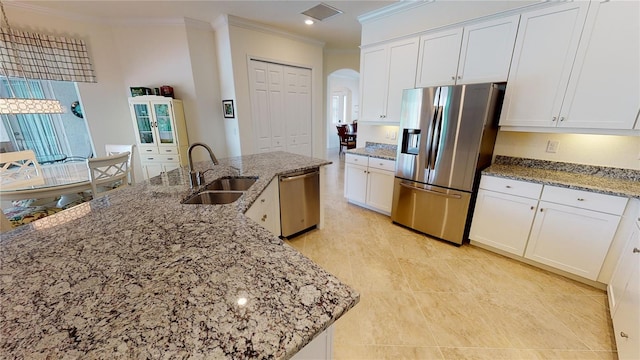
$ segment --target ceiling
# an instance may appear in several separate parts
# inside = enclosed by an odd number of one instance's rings
[[[114,0],[56,1],[4,0],[5,5],[9,6],[13,5],[84,20],[92,21],[111,22],[153,21],[161,19],[173,19],[185,17],[206,22],[212,22],[222,14],[227,14],[257,22],[287,32],[324,42],[327,49],[355,49],[360,45],[361,26],[357,19],[359,16],[396,3],[396,0],[370,1],[366,0],[346,1],[322,1],[323,3],[343,11],[343,13],[308,26],[303,23],[307,18],[302,12],[321,3],[321,1],[271,1],[267,0],[251,1],[219,1],[215,0],[201,1],[188,1],[184,0],[162,1],[147,0],[141,1],[128,1]]]

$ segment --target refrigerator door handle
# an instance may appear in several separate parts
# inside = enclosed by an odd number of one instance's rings
[[[400,182],[400,185],[407,188],[412,189],[436,195],[444,197],[457,199],[461,199],[461,195],[455,194],[447,194],[431,190],[419,188],[402,182]]]
[[[432,141],[430,153],[430,158],[429,162],[432,170],[436,168],[435,167],[438,151],[442,129],[442,107],[438,106],[436,110],[436,117],[434,120],[434,128]]]

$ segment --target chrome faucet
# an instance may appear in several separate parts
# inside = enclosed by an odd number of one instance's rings
[[[190,187],[193,188],[200,185],[204,182],[204,173],[210,169],[203,171],[205,172],[194,171],[193,164],[192,156],[191,154],[193,149],[197,146],[201,146],[205,148],[208,152],[211,160],[214,164],[214,165],[218,165],[219,163],[213,152],[209,146],[203,143],[197,142],[191,144],[188,149],[189,174],[190,176]]]

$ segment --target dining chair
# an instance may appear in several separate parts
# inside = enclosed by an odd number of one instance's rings
[[[356,141],[354,137],[349,135],[347,135],[347,130],[348,130],[346,125],[337,125],[336,127],[337,129],[340,142],[339,155],[343,153],[343,147],[346,147],[347,149],[351,149],[356,147]]]
[[[87,159],[87,164],[89,169],[93,198],[97,198],[99,194],[109,191],[118,187],[128,186],[128,181],[129,168],[128,166],[130,155],[129,151],[115,155]]]
[[[134,186],[135,182],[134,159],[134,155],[135,144],[129,145],[110,144],[105,145],[106,156],[114,155],[126,152],[129,152],[130,154],[128,166],[129,170],[129,184]]]
[[[28,186],[39,185],[45,184],[44,177],[40,165],[36,159],[35,153],[31,150],[24,150],[24,151],[0,153],[0,188],[5,189],[10,189]]]

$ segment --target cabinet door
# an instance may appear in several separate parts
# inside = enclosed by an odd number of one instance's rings
[[[387,214],[390,214],[392,205],[394,180],[394,172],[376,169],[369,167],[368,170],[366,203],[370,206]]]
[[[516,15],[465,27],[462,39],[462,45],[458,67],[456,84],[462,84],[493,82],[502,82],[507,81],[520,16]]]
[[[246,212],[245,215],[252,219],[257,223],[263,226],[273,234],[277,236],[281,235],[279,198],[278,179],[276,176],[269,184]]]
[[[634,270],[637,272],[637,268],[640,263],[640,230],[634,224],[634,229],[630,235],[627,243],[613,274],[608,286],[608,290],[609,306],[612,316],[615,316],[621,297]]]
[[[489,191],[481,189],[478,192],[469,238],[473,241],[478,242],[519,256],[523,256],[536,211],[538,200]]]
[[[154,128],[156,129],[157,143],[159,147],[166,146],[176,147],[175,123],[173,117],[173,110],[170,101],[166,101],[159,102],[153,101],[151,104],[155,120],[154,123]]]
[[[142,164],[143,174],[146,180],[159,175],[164,171],[164,166],[160,163],[150,163],[144,164],[145,163]]]
[[[628,280],[623,292],[619,298],[619,302],[613,320],[614,331],[619,359],[640,359],[640,256],[640,252],[625,252],[625,256],[632,257],[630,267],[626,270],[629,274],[625,274]],[[632,248],[640,251],[640,239],[636,237]]]
[[[360,82],[361,100],[361,109],[359,121],[378,121],[382,120],[385,113],[386,105],[388,75],[387,64],[387,50],[386,45],[362,50],[361,57],[361,78]]]
[[[620,220],[619,216],[552,203],[540,201],[539,205],[525,254],[526,258],[548,265],[591,280],[596,280]]]
[[[388,76],[386,111],[385,110],[383,121],[388,122],[399,122],[401,109],[403,90],[406,89],[414,88],[415,84],[418,50],[418,37],[409,39],[393,43],[389,45]]]
[[[150,145],[150,147],[155,148],[157,143],[153,129],[154,123],[150,106],[148,102],[143,102],[139,103],[131,103],[130,108],[134,124],[137,141],[143,148],[146,145]]]
[[[640,1],[609,1],[607,2],[592,2],[576,59],[560,116],[566,118],[558,126],[578,128],[633,129],[640,105]]]
[[[367,180],[367,167],[350,164],[345,164],[345,190],[347,199],[364,204],[366,201],[367,190],[366,192]]]
[[[416,79],[416,87],[424,87],[450,85],[455,84],[458,66],[463,29],[458,28],[450,30],[424,35],[420,37],[420,46]]]
[[[561,106],[567,87],[571,70],[586,17],[589,2],[577,1],[523,14],[521,18],[501,117],[500,125],[523,126],[536,126],[551,127],[557,124]]]

